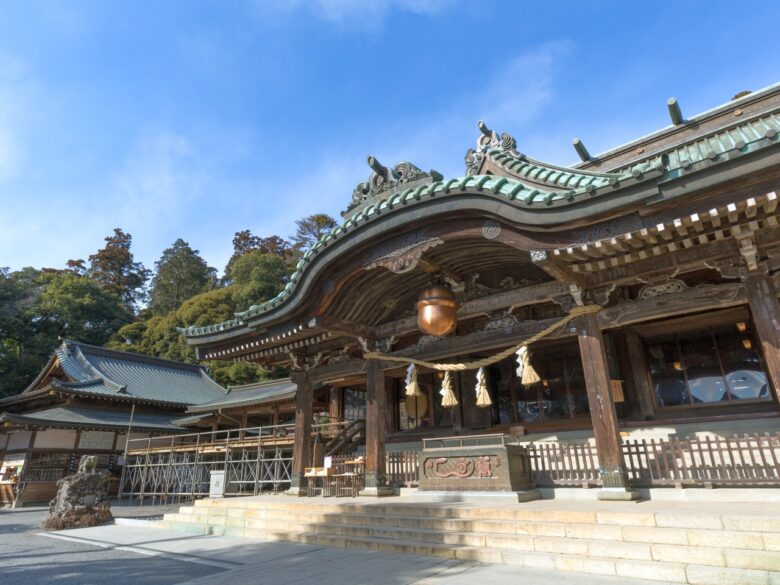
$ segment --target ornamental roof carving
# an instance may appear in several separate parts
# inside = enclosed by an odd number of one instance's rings
[[[425,172],[410,162],[402,161],[396,164],[394,168],[384,167],[374,156],[368,156],[367,163],[373,171],[368,180],[358,184],[353,191],[352,198],[345,215],[369,202],[376,197],[384,193],[394,191],[406,187],[411,187],[420,184],[429,184],[436,180],[440,180],[444,177],[439,173],[433,170]]]
[[[499,134],[480,122],[476,149],[469,150],[466,156],[467,176],[446,179],[434,171],[425,172],[409,162],[401,162],[391,169],[369,156],[372,175],[354,189],[352,202],[340,225],[324,236],[305,252],[285,288],[277,297],[236,314],[234,319],[204,327],[190,327],[179,330],[187,337],[196,338],[217,335],[228,337],[250,332],[249,321],[262,315],[264,320],[281,315],[306,273],[308,266],[337,242],[390,214],[446,198],[483,197],[502,203],[507,214],[514,214],[515,209],[534,216],[532,222],[540,226],[549,223],[554,215],[561,221],[572,221],[560,218],[585,219],[603,196],[611,196],[642,184],[650,193],[657,183],[686,176],[780,144],[780,107],[773,105],[771,110],[758,112],[754,115],[724,118],[717,127],[709,127],[653,153],[636,152],[632,160],[611,172],[596,172],[582,168],[557,166],[531,159],[517,150],[517,140],[507,133]]]

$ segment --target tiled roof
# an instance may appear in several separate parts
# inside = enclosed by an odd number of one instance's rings
[[[211,402],[192,406],[187,409],[187,413],[197,413],[213,411],[222,408],[228,408],[261,404],[291,399],[295,397],[297,386],[289,379],[289,378],[234,387],[221,397]]]
[[[5,413],[0,416],[0,421],[6,421],[21,424],[43,424],[47,427],[76,428],[108,428],[127,429],[130,422],[131,411],[127,410],[115,410],[68,406],[59,406],[39,411],[20,414]],[[180,429],[172,422],[176,419],[175,415],[137,412],[133,415],[132,425],[135,430],[162,430],[167,431]]]
[[[182,405],[188,405],[206,403],[224,395],[224,389],[211,379],[203,366],[182,363],[65,340],[55,352],[60,365],[70,381],[54,383],[56,387],[73,391],[91,394],[102,394]]]
[[[496,163],[510,170],[515,177],[524,176],[529,181],[542,182],[549,186],[549,190],[539,189],[528,185],[519,178],[477,174],[451,179],[437,180],[408,189],[399,189],[379,196],[369,204],[359,208],[329,233],[320,238],[302,257],[285,287],[275,298],[236,314],[234,319],[202,327],[192,326],[178,330],[186,337],[195,337],[235,331],[246,326],[247,320],[275,309],[288,300],[302,278],[308,264],[328,247],[365,224],[391,213],[395,209],[411,206],[424,200],[461,195],[465,192],[483,192],[503,199],[513,206],[534,209],[561,208],[612,193],[621,188],[652,178],[659,180],[671,179],[757,151],[768,146],[780,144],[780,114],[775,110],[691,137],[607,173],[594,172],[574,167],[559,167],[528,158],[516,151],[514,140],[508,135],[498,135],[483,128],[483,133],[491,132],[491,137],[484,136],[481,151],[470,151],[471,158],[467,157],[469,172],[482,166],[473,155],[490,156]]]

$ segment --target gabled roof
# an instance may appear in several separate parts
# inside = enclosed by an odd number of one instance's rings
[[[232,387],[221,397],[210,402],[189,407],[187,413],[199,413],[215,411],[220,409],[259,405],[292,399],[295,397],[297,386],[288,378],[275,380]]]
[[[51,381],[47,388],[91,396],[111,396],[128,400],[158,402],[183,406],[208,402],[224,395],[224,389],[211,379],[203,366],[177,362],[129,352],[118,351],[64,339],[48,364],[34,382],[21,395],[3,399],[0,403],[17,400],[22,397],[39,393],[44,390],[41,385],[46,373],[58,368],[65,374],[66,380],[59,379]]]

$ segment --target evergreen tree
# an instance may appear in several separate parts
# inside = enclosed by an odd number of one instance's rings
[[[188,243],[181,239],[177,239],[170,248],[164,250],[160,259],[155,264],[156,272],[151,282],[150,301],[149,308],[154,315],[164,315],[177,309],[186,300],[215,286],[216,282],[216,270],[208,266],[205,260],[199,255],[199,251],[191,248]]]
[[[231,275],[234,284],[233,298],[236,306],[243,310],[250,306],[270,299],[277,295],[283,288],[290,274],[291,266],[285,259],[275,254],[265,253],[260,250],[254,250],[238,258],[234,264]]]
[[[89,256],[90,266],[87,274],[98,283],[103,290],[118,297],[128,309],[133,310],[146,299],[145,285],[151,273],[140,262],[136,262],[131,251],[132,236],[119,228],[114,228],[114,235],[105,238],[106,246],[93,255]]]
[[[296,221],[296,234],[291,239],[294,243],[296,250],[301,251],[311,248],[318,239],[329,232],[337,226],[337,222],[330,216],[326,214],[314,214]]]
[[[117,329],[132,320],[132,314],[125,308],[117,297],[103,290],[98,283],[84,276],[79,276],[67,270],[54,270],[40,271],[30,268],[15,272],[0,269],[0,395],[11,395],[23,390],[35,377],[58,345],[60,336],[100,345],[106,342]]]
[[[253,235],[250,230],[244,230],[236,233],[233,239],[233,244],[234,252],[225,268],[225,281],[232,282],[233,274],[232,276],[233,266],[238,259],[250,252],[257,251],[267,254],[275,255],[281,258],[290,258],[293,249],[290,243],[276,235],[265,237]]]

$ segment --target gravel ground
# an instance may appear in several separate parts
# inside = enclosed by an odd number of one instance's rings
[[[47,514],[47,508],[23,508],[15,510],[0,509],[0,583],[11,585],[170,585],[222,571],[220,568],[158,556],[149,556],[135,553],[40,536],[40,524]],[[117,506],[111,509],[117,517],[150,517],[162,515],[162,507]]]

